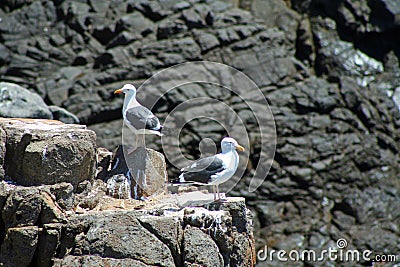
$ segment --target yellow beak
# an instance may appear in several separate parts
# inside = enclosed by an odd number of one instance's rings
[[[234,147],[236,148],[236,149],[242,152],[246,151],[245,150],[245,148],[243,146],[239,145],[238,145]]]
[[[118,89],[114,91],[114,94],[121,94],[123,91],[123,89]]]

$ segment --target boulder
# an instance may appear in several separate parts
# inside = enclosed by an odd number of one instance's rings
[[[94,132],[87,130],[85,126],[65,124],[56,121],[40,120],[6,119],[0,119],[0,124],[7,136],[6,145],[5,174],[18,184],[29,186],[31,185],[52,184],[63,182],[71,183],[75,188],[80,182],[93,179],[95,174],[95,152],[96,148],[95,139],[96,137]]]
[[[11,228],[7,230],[5,238],[1,246],[0,257],[0,263],[5,266],[16,267],[28,266],[31,262],[35,252],[38,242],[38,238],[39,230],[37,226],[24,226],[26,227]]]
[[[71,124],[79,124],[79,120],[77,116],[74,115],[74,114],[63,108],[56,106],[52,105],[54,106],[49,106],[49,108],[53,116],[54,121],[55,120],[58,120],[64,123]]]
[[[54,259],[53,267],[62,267],[66,266],[73,267],[79,267],[83,266],[87,267],[108,266],[113,267],[124,266],[147,267],[151,267],[152,265],[145,264],[140,261],[127,258],[122,259],[110,258],[106,258],[96,255],[91,255],[75,256],[69,255],[64,258],[60,259]]]
[[[140,147],[131,152],[129,146],[119,146],[113,159],[112,167],[109,176],[107,184],[108,186],[108,191],[110,195],[120,198],[125,195],[125,191],[129,186],[131,194],[128,196],[136,199],[141,199],[144,197],[154,196],[166,192],[166,186],[167,178],[165,158],[162,154],[151,149]]]
[[[38,94],[34,93],[23,87],[16,84],[4,82],[0,82],[0,117],[23,118],[53,119],[52,114],[50,110],[43,100]]]
[[[205,234],[202,230],[188,226],[187,226],[184,231],[183,254],[184,266],[196,267],[197,266],[224,266],[223,258],[219,251],[218,247],[209,235]]]

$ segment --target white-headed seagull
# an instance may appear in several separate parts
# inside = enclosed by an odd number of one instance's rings
[[[243,147],[239,145],[235,139],[228,137],[224,137],[221,142],[221,153],[200,159],[191,164],[191,165],[181,169],[181,173],[179,177],[179,183],[191,183],[199,185],[213,185],[214,200],[216,200],[216,194],[218,195],[218,199],[220,199],[218,185],[227,181],[234,175],[238,167],[239,157],[237,151],[235,150],[244,151]]]
[[[131,84],[125,84],[122,88],[114,91],[114,94],[119,94],[124,93],[125,95],[122,112],[124,121],[129,128],[136,134],[134,135],[155,134],[161,136],[161,131],[163,126],[160,123],[158,118],[147,108],[141,105],[136,99],[136,88]],[[144,142],[144,136],[143,139]]]

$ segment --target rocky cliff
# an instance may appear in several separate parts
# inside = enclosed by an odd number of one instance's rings
[[[399,6],[397,0],[351,1],[311,0],[165,1],[161,0],[115,1],[19,1],[5,0],[0,9],[0,78],[5,81],[17,83],[39,94],[47,105],[61,107],[73,113],[97,133],[99,145],[112,150],[119,144],[122,130],[121,111],[122,99],[113,97],[112,91],[128,81],[137,85],[164,68],[188,61],[207,60],[225,63],[242,71],[254,80],[269,103],[275,119],[277,134],[277,150],[269,175],[261,187],[254,194],[248,191],[251,175],[259,161],[262,149],[258,127],[246,106],[233,95],[222,95],[220,90],[210,90],[206,87],[196,87],[189,90],[175,90],[160,100],[153,110],[163,121],[172,109],[194,96],[206,96],[228,102],[246,123],[251,151],[244,178],[229,194],[244,197],[255,215],[255,234],[258,248],[268,245],[276,249],[320,249],[335,243],[340,236],[346,238],[351,246],[360,249],[370,248],[375,251],[399,254],[399,164],[400,115],[398,109],[399,59]],[[211,121],[191,120],[182,133],[182,154],[194,158],[199,156],[199,142],[206,138],[214,138],[216,142],[227,133]],[[159,97],[164,88],[152,88],[144,93],[138,93],[139,100],[146,104]],[[181,118],[190,118],[198,114],[199,108],[189,106]],[[178,169],[168,162],[169,176],[177,175]],[[150,144],[161,152],[162,144],[157,139]]]
[[[0,264],[11,267],[36,266],[224,266],[255,266],[255,246],[253,234],[252,215],[246,207],[244,198],[228,198],[226,202],[216,203],[205,201],[194,207],[193,196],[162,194],[149,196],[145,202],[130,198],[118,199],[106,195],[106,184],[95,171],[96,165],[100,167],[101,163],[96,161],[104,151],[96,153],[95,134],[82,125],[71,125],[49,120],[19,119],[0,119],[2,153],[0,156],[2,171],[0,186]],[[160,157],[149,155],[153,161],[160,161]],[[105,177],[110,178],[113,173],[108,173]],[[165,163],[158,168],[165,168]]]

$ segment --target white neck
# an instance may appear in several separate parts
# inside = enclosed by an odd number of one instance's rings
[[[133,106],[138,103],[136,99],[136,93],[134,92],[129,92],[127,93],[126,93],[123,106],[123,113],[125,113],[126,109],[127,109],[132,106]]]

